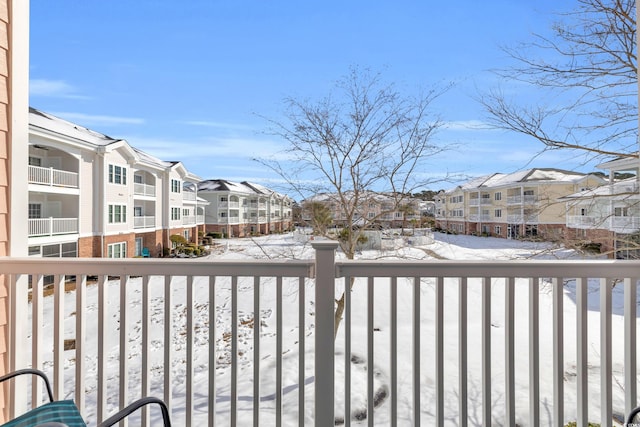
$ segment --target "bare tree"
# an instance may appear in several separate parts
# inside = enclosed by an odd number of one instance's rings
[[[338,81],[334,91],[317,102],[292,98],[286,99],[285,121],[270,120],[272,133],[288,141],[285,161],[261,160],[286,181],[291,188],[304,198],[324,193],[331,194],[332,202],[337,205],[345,225],[339,239],[341,249],[349,260],[355,258],[357,243],[362,240],[362,229],[375,219],[358,215],[362,207],[374,193],[385,193],[393,202],[388,208],[392,212],[417,188],[423,188],[432,181],[421,179],[426,169],[425,161],[446,148],[433,143],[432,135],[442,125],[439,119],[430,114],[432,103],[447,88],[434,89],[411,96],[402,96],[393,84],[385,84],[379,74],[353,67],[345,77]],[[337,331],[344,308],[344,294],[336,300],[335,326]]]
[[[497,70],[498,75],[506,81],[528,84],[527,88],[535,88],[536,100],[532,106],[504,95],[508,92],[502,88],[492,90],[480,96],[480,101],[488,111],[490,120],[497,127],[529,136],[543,143],[543,150],[558,149],[574,150],[588,160],[604,157],[638,157],[636,141],[638,120],[637,91],[636,19],[635,0],[577,0],[577,9],[571,12],[559,14],[559,20],[553,25],[550,37],[534,33],[533,41],[504,49],[514,59],[516,66],[503,70]]]

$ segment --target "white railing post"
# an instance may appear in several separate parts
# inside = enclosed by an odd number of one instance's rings
[[[316,259],[315,274],[316,278],[315,289],[316,308],[315,323],[315,426],[319,427],[335,425],[334,414],[334,318],[335,296],[335,252],[339,244],[334,241],[313,241],[312,246],[316,252]]]

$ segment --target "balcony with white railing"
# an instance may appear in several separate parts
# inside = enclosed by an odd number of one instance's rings
[[[196,224],[196,217],[197,216],[193,215],[182,216],[182,224],[186,226],[191,226]]]
[[[146,228],[154,228],[156,224],[155,223],[155,216],[134,216],[134,227],[135,229]]]
[[[10,322],[9,368],[13,370],[29,365],[49,371],[57,398],[73,398],[87,418],[99,421],[141,395],[157,395],[168,403],[175,425],[316,425],[448,425],[563,425],[572,420],[585,427],[588,421],[610,425],[614,414],[626,413],[637,404],[637,289],[640,261],[337,261],[335,242],[314,241],[315,259],[261,261],[133,259],[0,259],[0,272],[9,280]],[[334,340],[334,310],[337,295],[354,285],[345,295],[345,309],[338,335]],[[54,275],[53,296],[45,297],[43,277]],[[26,396],[26,384],[18,383],[10,390],[10,396]],[[74,276],[72,290],[65,293],[65,275]],[[21,400],[15,398],[12,410],[20,409]],[[145,414],[142,425],[155,425]]]
[[[196,194],[195,192],[187,191],[183,191],[182,194],[182,200],[185,201],[191,201],[195,202],[196,200]]]
[[[78,233],[78,218],[56,218],[51,217],[47,218],[28,219],[28,237],[40,237],[70,234],[74,234]]]
[[[34,166],[28,165],[28,183],[48,186],[53,187],[78,188],[78,173],[74,172],[44,167]]]
[[[156,189],[155,185],[153,185],[142,183],[134,183],[134,195],[138,196],[151,197],[155,197],[156,193]]]

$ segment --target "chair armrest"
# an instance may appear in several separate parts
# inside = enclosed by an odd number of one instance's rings
[[[18,376],[28,374],[35,375],[41,377],[44,381],[49,399],[50,403],[54,401],[52,389],[47,376],[42,371],[35,369],[28,368],[24,369],[21,369],[0,377],[0,383]]]
[[[99,424],[98,427],[109,427],[114,425],[134,412],[146,405],[153,404],[158,404],[161,409],[163,421],[165,427],[171,427],[171,425],[168,408],[162,400],[154,397],[145,397],[134,402]]]
[[[627,425],[631,426],[632,425],[636,425],[634,419],[640,412],[640,406],[633,409],[628,416],[624,425],[627,426]]]

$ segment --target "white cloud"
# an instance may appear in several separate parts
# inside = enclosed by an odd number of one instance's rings
[[[79,99],[89,99],[89,97],[78,94],[76,88],[62,80],[32,79],[29,84],[30,84],[29,90],[30,95],[48,97],[68,98]]]
[[[112,116],[104,115],[94,115],[81,113],[67,112],[51,112],[51,114],[62,118],[64,119],[75,122],[87,127],[98,125],[113,125],[132,124],[137,125],[144,124],[145,120],[140,118]]]
[[[486,130],[492,130],[492,127],[488,124],[479,120],[468,120],[464,121],[448,121],[443,124],[443,129],[453,131]]]
[[[250,130],[254,129],[251,126],[242,124],[212,121],[200,120],[192,120],[188,121],[184,121],[179,123],[192,126],[206,127],[219,129],[234,130]]]

